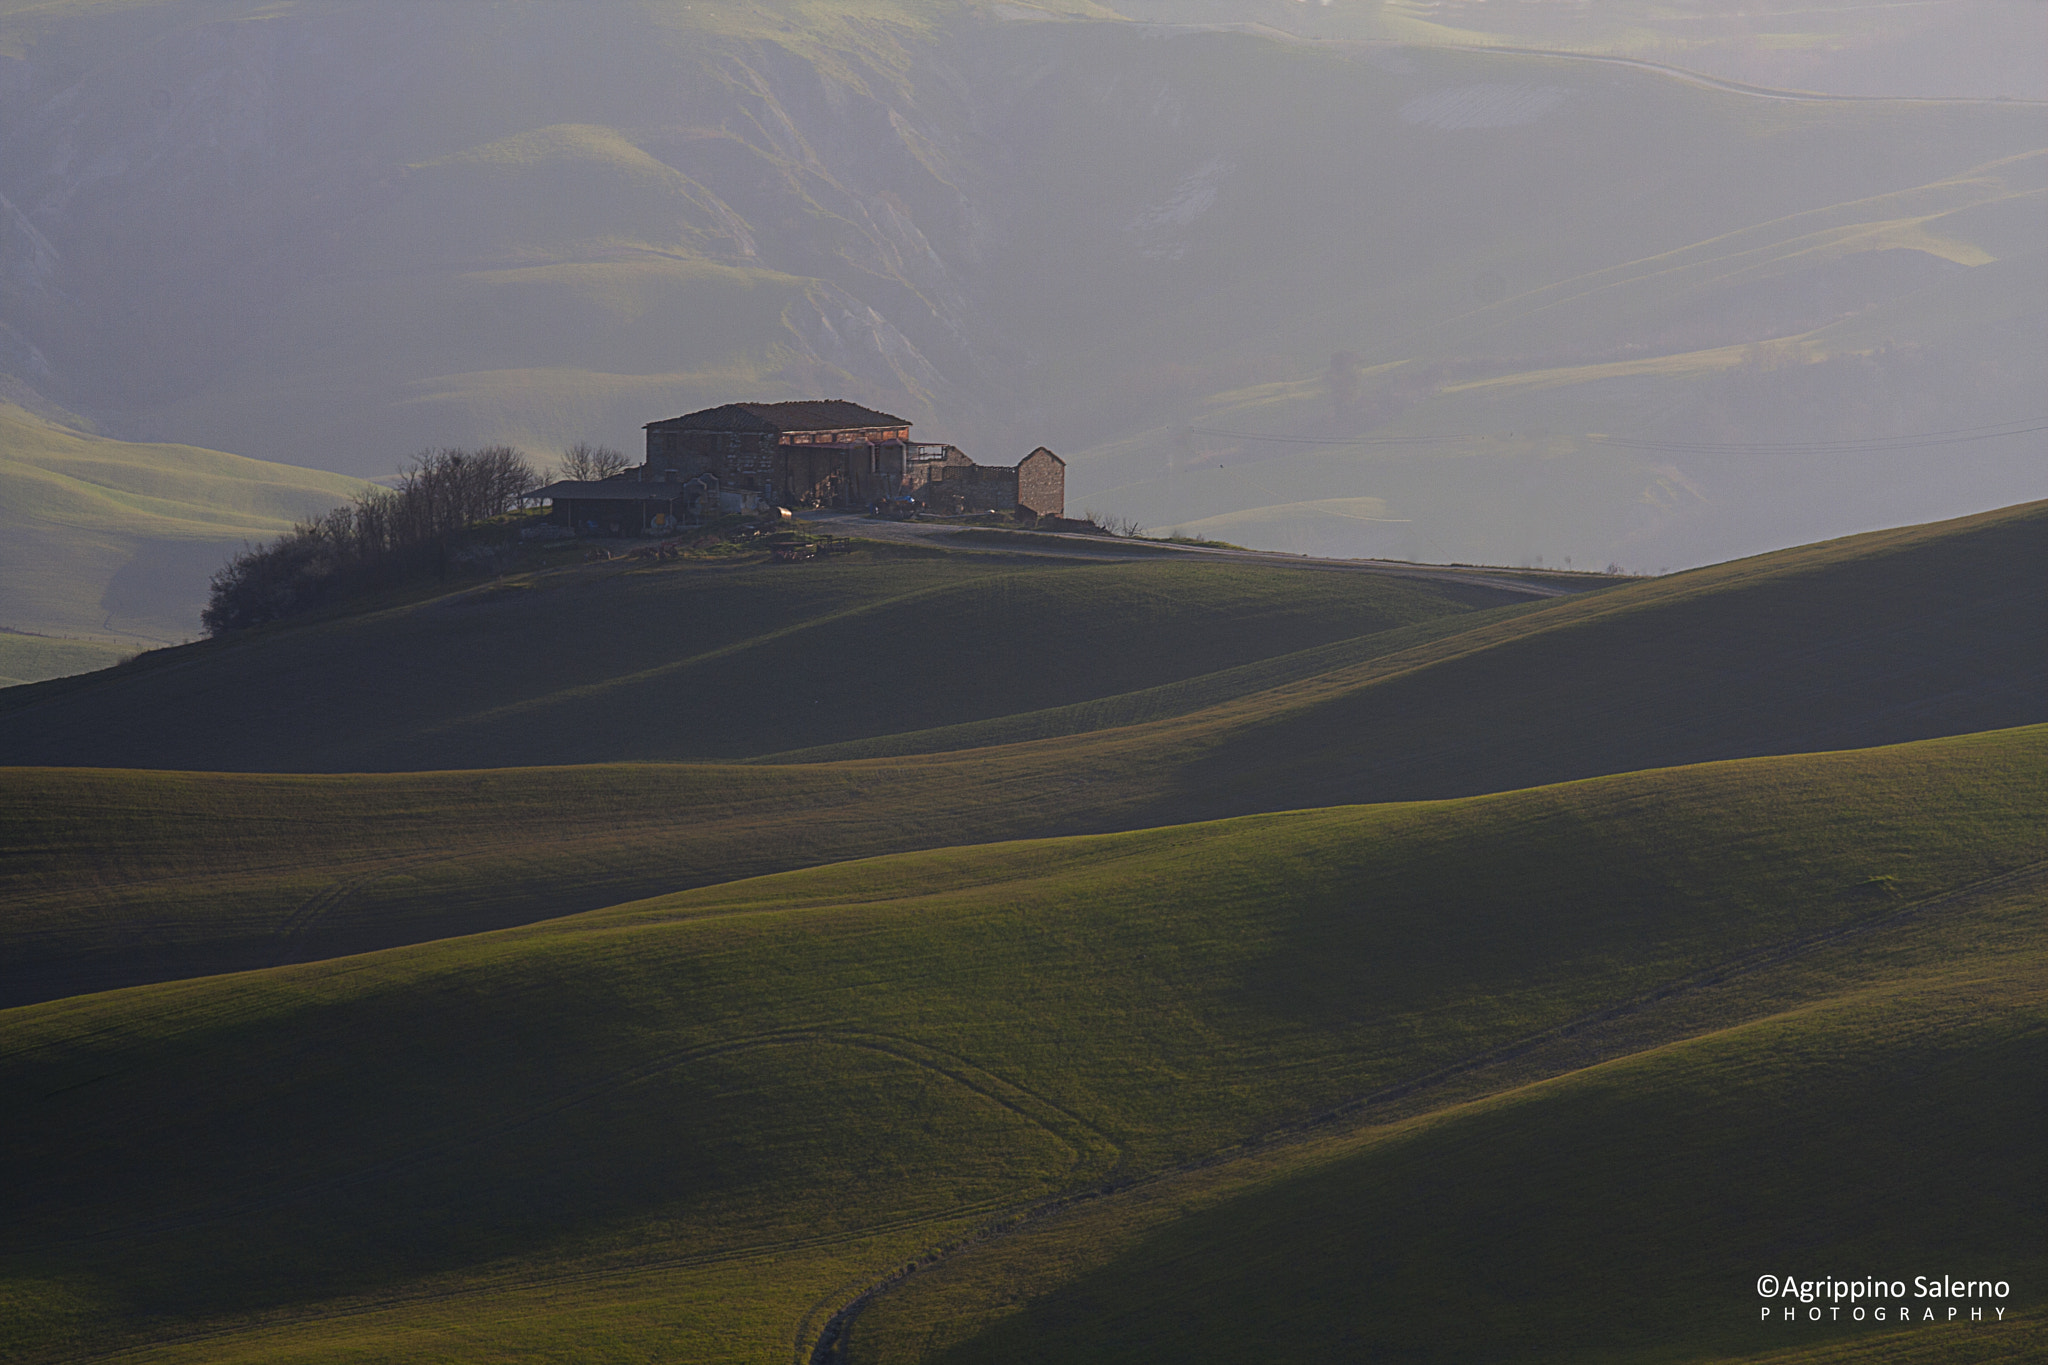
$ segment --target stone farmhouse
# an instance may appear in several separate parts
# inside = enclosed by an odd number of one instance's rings
[[[863,507],[910,502],[934,511],[958,513],[986,511],[1064,516],[1065,461],[1042,446],[1014,466],[979,466],[955,446],[912,442],[909,421],[842,400],[728,404],[646,425],[646,462],[603,481],[561,481],[535,491],[532,496],[551,500],[555,521],[578,531],[630,535],[724,512],[752,512],[768,507]]]

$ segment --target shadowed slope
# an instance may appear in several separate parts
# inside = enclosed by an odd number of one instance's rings
[[[1286,790],[1282,803],[1431,796],[1721,756],[1848,747],[2048,719],[2048,586],[2035,568],[2048,554],[2048,503],[2032,503],[1954,520],[1848,537],[1474,619],[1461,631],[1453,618],[1216,675],[1065,708],[855,741],[773,757],[809,761],[955,750],[1141,723],[1180,713],[1197,713],[1151,734],[1238,729],[1214,760],[1238,782],[1256,772]]]
[[[364,615],[300,625],[159,656],[138,667],[0,696],[0,760],[17,764],[339,770],[759,755],[804,739],[840,743],[805,758],[958,749],[1014,737],[1015,715],[1145,689],[1491,605],[1482,588],[1204,562],[989,568],[984,562],[877,548],[864,562],[777,570],[757,566],[560,570]],[[2048,590],[2036,568],[2048,549],[2048,504],[2035,503],[1940,523],[1850,537],[1546,604],[1403,653],[1360,648],[1369,661],[1272,687],[1273,675],[1247,670],[1220,689],[1241,698],[1125,734],[1222,744],[1215,766],[1289,784],[1283,804],[1446,794],[1738,754],[1864,745],[2048,719]],[[1145,703],[1052,720],[1051,731],[1125,723],[1147,713]],[[1278,773],[1308,759],[1343,772]]]
[[[119,986],[320,958],[529,922],[663,892],[875,853],[1131,824],[1139,797],[1105,765],[1098,781],[1081,784],[1070,764],[1050,753],[990,766],[959,759],[939,767],[905,761],[812,767],[612,766],[332,777],[34,769],[0,769],[0,820],[9,856],[0,862],[0,1003],[11,1004]]]
[[[1449,617],[1095,702],[836,750],[940,747],[1029,733],[1075,736],[917,756],[713,767],[645,765],[347,777],[290,777],[0,769],[0,826],[6,836],[3,999],[13,1001],[373,948],[545,918],[644,895],[865,854],[1156,824],[1341,801],[1429,797],[1743,754],[1837,747],[2035,720],[2047,714],[2048,638],[2038,564],[2048,512],[2038,505],[1771,555],[1531,609],[1487,613],[1465,633]],[[1171,613],[1186,597],[1147,595],[1147,584],[1201,585],[1209,565],[1178,566],[1156,580],[1133,566],[937,580],[929,595],[976,593],[992,604],[973,639],[1003,639],[1024,601],[1097,600],[1096,643],[1075,657],[1033,645],[1044,675],[1013,684],[970,657],[959,666],[986,688],[1074,689],[1207,655],[1210,632]],[[121,697],[133,708],[190,679],[143,670],[101,682],[51,685],[3,722],[17,744],[35,744],[52,716],[87,733],[94,701]],[[193,659],[197,679],[284,668],[325,631],[377,630],[375,618],[281,633]],[[1321,628],[1326,578],[1250,579],[1249,612],[1303,587],[1302,612],[1243,626],[1238,648]],[[673,735],[605,705],[575,701],[556,712],[573,722]],[[946,638],[917,637],[927,651],[877,665],[907,671],[948,666]],[[1136,621],[1160,647],[1146,658],[1105,638]],[[739,623],[728,660],[782,647],[750,638]],[[604,581],[563,589],[577,604],[606,603]],[[240,694],[223,681],[210,705],[224,719]],[[659,683],[688,695],[685,669]],[[797,580],[756,578],[750,592]],[[884,620],[890,603],[851,617]],[[1020,583],[1006,611],[996,590]]]
[[[583,1358],[625,1357],[659,1323],[670,1351],[694,1360],[757,1359],[807,1344],[839,1289],[1024,1201],[1168,1166],[1549,1028],[1772,943],[1887,917],[1896,908],[2043,858],[2042,733],[2036,729],[1856,753],[1727,763],[1436,804],[1310,811],[1104,837],[905,855],[744,882],[493,934],[259,973],[146,987],[7,1011],[0,1058],[7,1188],[7,1354],[26,1360],[199,1331],[189,1354],[220,1360],[342,1349],[367,1313],[423,1334],[377,1350],[392,1359],[569,1344],[579,1309],[640,1284],[643,1296]]]
[[[1010,1266],[949,1266],[855,1326],[851,1358],[860,1362],[1213,1362],[1379,1358],[1419,1361],[1660,1361],[1858,1359],[1949,1361],[2035,1358],[2048,1338],[2038,1290],[2047,1099],[2035,1079],[2048,1055],[2048,973],[2036,897],[2031,945],[2005,957],[1984,956],[1604,1065],[1296,1160],[1220,1196],[1182,1191],[1183,1216],[1125,1230],[1101,1209],[1031,1235],[1049,1246],[989,1248]],[[1902,1281],[1904,1295],[1761,1299],[1754,1286],[1760,1276]],[[1943,1276],[2008,1284],[2008,1294],[1929,1298],[1919,1282]],[[1072,1279],[1056,1287],[1017,1272],[1064,1249]]]
[[[1953,521],[1862,535],[1733,562],[1550,607],[1274,692],[1188,774],[1193,784],[1227,781],[1238,793],[1284,792],[1288,804],[1436,796],[1726,756],[1853,747],[2048,720],[2048,502]]]
[[[1061,564],[875,547],[830,563],[774,565],[575,566],[351,616],[298,624],[156,656],[126,670],[22,693],[0,702],[0,761],[104,766],[307,771],[400,770],[605,761],[728,758],[1035,710],[1150,686],[1515,599],[1512,595],[1459,585],[1208,563]]]

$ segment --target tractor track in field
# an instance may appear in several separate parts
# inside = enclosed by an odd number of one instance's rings
[[[2042,860],[1936,894],[1891,911],[1785,939],[1723,960],[1714,966],[1536,1033],[1484,1050],[1417,1077],[1354,1098],[1225,1148],[1150,1173],[1056,1196],[987,1223],[942,1246],[932,1247],[863,1285],[849,1285],[815,1304],[796,1329],[794,1365],[846,1365],[850,1332],[862,1311],[880,1296],[962,1252],[1012,1234],[1071,1210],[1163,1183],[1172,1178],[1226,1166],[1339,1129],[1376,1108],[1415,1098],[1452,1081],[1535,1053],[1542,1048],[1581,1036],[1601,1026],[1799,959],[1820,950],[1891,929],[2007,891],[2048,883],[2048,860]],[[1663,1038],[1581,1058],[1552,1074],[1563,1075],[1683,1039]],[[810,1325],[835,1301],[843,1305],[829,1315],[806,1351]]]
[[[398,858],[381,862],[355,875],[338,878],[303,901],[274,931],[272,948],[266,966],[283,966],[297,961],[296,949],[308,933],[316,928],[336,909],[362,890],[389,876],[444,860],[446,855],[435,853]]]
[[[695,1062],[764,1047],[804,1044],[848,1046],[885,1055],[934,1073],[1005,1109],[1073,1149],[1076,1168],[1108,1153],[1111,1166],[1122,1159],[1121,1147],[1093,1124],[1025,1087],[954,1054],[896,1035],[826,1029],[789,1029],[733,1038],[676,1050],[572,1088],[526,1110],[485,1123],[469,1125],[378,1160],[262,1197],[225,1203],[171,1217],[141,1221],[71,1236],[18,1245],[16,1251],[37,1252],[187,1231],[378,1181],[478,1142],[511,1133],[586,1104],[599,1097]],[[920,1222],[978,1210],[980,1203],[909,1221]]]
[[[954,1207],[811,1236],[738,1245],[701,1253],[648,1257],[591,1267],[513,1276],[444,1288],[379,1295],[312,1312],[296,1312],[177,1333],[60,1359],[66,1365],[126,1358],[156,1350],[306,1323],[354,1318],[407,1306],[679,1269],[757,1261],[980,1216],[985,1220],[958,1237],[909,1255],[883,1275],[848,1282],[815,1302],[793,1330],[795,1365],[844,1365],[849,1331],[867,1305],[916,1274],[957,1254],[1076,1209],[1193,1173],[1222,1167],[1333,1131],[1369,1113],[1612,1022],[1806,956],[1818,950],[1886,931],[2005,891],[2048,882],[2048,860],[2041,860],[1862,919],[1777,941],[1627,999],[1350,1100],[1211,1153],[1138,1176],[1116,1178],[1125,1154],[1115,1139],[1074,1112],[964,1058],[894,1035],[814,1029],[781,1030],[679,1049],[562,1093],[521,1113],[452,1133],[385,1159],[264,1198],[22,1247],[20,1251],[62,1248],[185,1231],[389,1177],[474,1142],[512,1132],[692,1061],[765,1046],[827,1044],[864,1048],[932,1071],[1009,1111],[1074,1150],[1074,1167],[1097,1166],[1084,1187],[1033,1201],[998,1195]],[[1560,1074],[1674,1041],[1662,1039],[1581,1060]]]
[[[472,1127],[371,1164],[270,1197],[18,1248],[28,1252],[187,1231],[375,1181],[446,1155],[465,1145],[511,1132],[691,1062],[762,1047],[814,1044],[853,1047],[882,1054],[934,1073],[1004,1109],[1068,1147],[1074,1155],[1067,1179],[1086,1169],[1091,1179],[1124,1160],[1121,1146],[1087,1120],[1030,1089],[954,1054],[896,1035],[824,1029],[791,1029],[735,1038],[674,1051],[571,1090],[522,1113]],[[359,1317],[405,1306],[685,1268],[742,1263],[855,1242],[912,1229],[998,1213],[1027,1202],[1009,1193],[950,1207],[810,1236],[743,1244],[700,1253],[646,1257],[589,1268],[510,1276],[473,1284],[375,1296],[327,1309],[156,1336],[142,1342],[60,1359],[66,1363],[122,1359],[150,1351],[300,1323]]]

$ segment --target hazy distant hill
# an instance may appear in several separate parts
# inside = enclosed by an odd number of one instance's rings
[[[1915,20],[1861,5],[1688,25],[1648,6],[1574,20],[1558,7],[1414,5],[1103,7],[932,0],[427,6],[363,0],[80,0],[0,10],[0,366],[111,431],[374,475],[425,444],[599,438],[633,449],[639,423],[715,401],[836,393],[900,412],[996,461],[1046,442],[1073,460],[1072,502],[1293,549],[1657,569],[2041,495],[2038,378],[2048,314],[2047,109],[2022,102],[1783,100],[1604,61],[1457,48],[1479,42],[1696,61],[1735,51],[1909,51]]]
[[[1865,0],[1601,0],[1597,4],[1507,3],[1491,0],[1114,0],[1122,14],[1160,22],[1231,25],[1322,38],[1545,48],[1666,64],[1729,81],[1838,95],[2048,99],[2048,70],[2037,60],[2048,35],[2048,18],[2032,0],[1943,0],[1929,5]]]
[[[295,519],[339,504],[363,484],[349,477],[184,446],[119,442],[62,427],[12,405],[0,404],[0,629],[0,686],[97,668],[140,649],[196,638],[209,575],[243,542],[269,538]]]

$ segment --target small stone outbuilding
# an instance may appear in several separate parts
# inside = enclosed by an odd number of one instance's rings
[[[954,446],[913,448],[932,453],[913,457],[906,467],[906,496],[933,510],[952,513],[1025,511],[1038,516],[1064,516],[1065,460],[1041,446],[1015,466],[985,466],[976,464]]]

